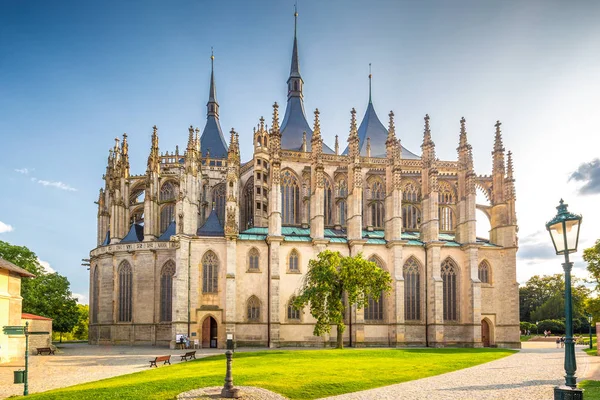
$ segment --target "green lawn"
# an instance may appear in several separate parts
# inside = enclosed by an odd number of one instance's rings
[[[520,341],[523,342],[528,341],[535,335],[521,335],[520,337]]]
[[[585,389],[584,396],[585,399],[600,399],[600,381],[586,380],[585,381],[581,381],[578,385],[579,388]]]
[[[336,350],[267,351],[235,354],[233,366],[234,384],[261,387],[281,394],[291,399],[312,399],[373,388],[440,374],[484,363],[513,354],[514,350],[494,349],[354,349]],[[179,393],[201,387],[223,385],[225,370],[225,357],[221,355],[169,366],[163,366],[145,371],[28,396],[30,400],[45,399],[172,399]]]

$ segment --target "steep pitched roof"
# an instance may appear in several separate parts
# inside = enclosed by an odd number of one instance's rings
[[[204,157],[210,152],[210,158],[226,158],[227,156],[228,148],[220,125],[218,111],[218,104],[216,96],[216,87],[214,75],[214,56],[211,55],[211,74],[209,92],[209,99],[207,105],[207,121],[200,139],[201,143],[201,150]]]
[[[54,319],[28,313],[22,313],[22,319],[29,320],[48,320],[52,321]]]
[[[8,270],[9,271],[17,274],[23,277],[35,277],[35,275],[20,267],[2,258],[0,258],[0,269]]]
[[[132,224],[129,231],[125,237],[119,242],[122,243],[133,243],[142,242],[144,237],[143,230],[143,226],[138,224]]]
[[[171,236],[175,235],[176,233],[176,224],[174,220],[173,219],[165,231],[158,239],[160,241],[169,241]]]
[[[208,236],[217,237],[224,236],[224,230],[219,221],[216,211],[213,209],[207,219],[204,223],[197,231],[197,236]]]

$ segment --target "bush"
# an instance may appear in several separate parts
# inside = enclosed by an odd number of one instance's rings
[[[564,334],[565,332],[565,324],[563,321],[554,319],[551,319],[547,320],[539,321],[538,325],[540,333],[541,332],[550,330],[552,334]]]
[[[537,332],[536,331],[536,325],[532,323],[525,321],[521,321],[520,324],[520,328],[521,332],[529,330],[530,331],[533,333]]]

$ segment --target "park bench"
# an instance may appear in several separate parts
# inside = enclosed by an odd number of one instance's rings
[[[195,355],[196,353],[196,351],[190,351],[192,352],[187,352],[184,354],[179,357],[181,357],[181,361],[187,361],[189,357],[189,359],[196,359]]]
[[[150,367],[155,366],[153,367],[157,367],[157,362],[164,362],[163,365],[169,364],[170,366],[170,355],[166,355],[168,356],[158,356],[153,360],[149,361],[150,363]]]
[[[56,351],[49,347],[44,347],[40,348],[36,348],[38,356],[44,353],[48,353],[48,355],[54,355]]]

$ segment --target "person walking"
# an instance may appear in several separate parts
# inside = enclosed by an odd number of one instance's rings
[[[547,334],[547,330],[544,330],[544,337],[547,338],[548,332]]]
[[[560,340],[557,336],[555,343],[556,341],[556,348],[559,348],[560,346]]]

